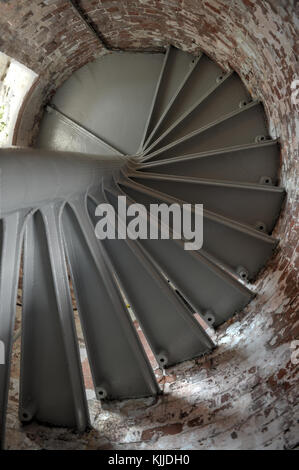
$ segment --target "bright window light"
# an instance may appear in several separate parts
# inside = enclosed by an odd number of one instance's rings
[[[20,108],[28,91],[29,91],[37,76],[34,72],[20,63],[0,51],[0,147],[6,147],[12,145],[13,134]]]

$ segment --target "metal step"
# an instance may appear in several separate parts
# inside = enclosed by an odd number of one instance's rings
[[[156,151],[141,158],[142,162],[150,160],[159,160],[192,154],[206,151],[210,151],[240,145],[263,141],[268,139],[268,134],[263,107],[260,102],[253,102],[244,107],[236,109],[235,111],[215,121],[200,129],[157,150]]]
[[[39,211],[27,222],[24,252],[23,307],[21,365],[19,417],[22,422],[28,422],[34,419],[44,423],[51,423],[57,426],[77,427],[82,431],[89,425],[89,418],[85,393],[76,333],[75,329],[71,297],[69,288],[67,267],[64,262],[62,239],[54,221],[60,216],[61,207],[50,207],[43,210],[43,215]]]
[[[184,360],[203,355],[211,350],[213,346],[212,341],[169,285],[166,280],[142,250],[137,241],[128,239],[124,240],[105,240],[101,241],[114,267],[118,280],[143,331],[159,364],[164,367],[171,366]],[[91,202],[90,213],[95,225],[97,220],[94,215],[96,204]],[[97,204],[106,201],[97,199]]]
[[[164,137],[153,147],[156,149],[166,146],[200,129],[205,127],[209,124],[216,121],[222,117],[227,115],[233,112],[237,109],[247,106],[251,100],[250,96],[236,73],[230,75],[227,79],[222,81],[220,86],[217,87],[206,99],[202,100],[200,104],[183,119]]]
[[[157,172],[161,174],[203,178],[208,179],[215,179],[233,181],[237,182],[258,183],[273,185],[278,185],[278,175],[280,164],[280,149],[277,141],[270,140],[265,142],[232,147],[222,150],[204,152],[145,163],[136,169],[143,173],[152,172]]]
[[[225,272],[204,257],[200,252],[185,251],[182,240],[164,239],[163,240],[146,239],[138,241],[151,258],[157,267],[166,274],[168,278],[184,296],[189,302],[196,312],[205,315],[209,312],[214,316],[214,326],[217,327],[247,305],[253,295],[249,290],[237,281],[230,274]],[[105,188],[107,199],[114,207],[117,212],[117,197],[125,194],[119,189]],[[134,203],[129,200],[128,203]]]
[[[157,85],[144,135],[143,142],[144,142],[143,147],[147,144],[147,141],[151,139],[154,129],[172,101],[173,97],[177,94],[180,88],[196,64],[197,60],[198,59],[189,54],[179,50],[172,46],[170,46],[167,50],[159,79]]]
[[[240,275],[245,273],[245,279],[250,281],[254,280],[259,271],[265,264],[272,254],[278,243],[278,240],[252,228],[209,211],[204,208],[203,213],[203,250],[213,256],[220,262],[233,272]],[[149,208],[150,204],[159,204],[164,202],[169,205],[175,203],[183,204],[183,201],[171,197],[163,193],[149,188],[145,186],[129,180],[125,179],[120,184],[121,189],[133,200],[144,205]],[[194,221],[194,209],[192,209],[193,219]]]
[[[95,387],[98,399],[114,399],[135,398],[149,396],[159,393],[159,389],[153,372],[123,301],[115,280],[115,275],[104,256],[87,213],[84,198],[70,202],[71,210],[67,208],[63,215],[63,226],[70,268],[79,312]]]
[[[260,185],[237,183],[227,181],[223,182],[219,180],[208,180],[197,178],[155,174],[148,173],[144,174],[140,173],[140,175],[131,177],[133,181],[139,182],[155,190],[163,192],[185,202],[193,204],[203,204],[206,209],[224,216],[257,228],[271,234],[280,212],[285,193],[283,188],[264,185]]]
[[[123,157],[112,157],[106,158],[67,152],[60,153],[38,149],[12,148],[0,150],[0,157],[2,178],[0,208],[0,340],[5,347],[5,362],[0,364],[0,446],[4,447],[5,425],[12,345],[21,252],[24,231],[27,223],[26,250],[24,257],[24,307],[23,340],[21,365],[20,402],[20,419],[26,422],[32,419],[39,419],[48,424],[74,426],[81,431],[88,426],[89,421],[76,334],[74,326],[73,312],[60,220],[66,199],[96,187],[101,176],[110,174],[123,166],[124,162]],[[33,221],[33,213],[38,209],[42,215]],[[47,298],[41,298],[42,291]]]
[[[203,99],[212,92],[225,81],[230,74],[225,74],[218,65],[203,54],[197,62],[180,89],[178,94],[174,98],[167,111],[161,120],[157,125],[154,134],[151,139],[149,139],[145,148],[144,149],[144,154],[148,153],[168,132],[202,102]]]
[[[134,155],[138,151],[144,131],[153,97],[165,54],[157,53],[153,54],[115,52],[100,57],[79,69],[68,78],[56,92],[51,102],[59,111],[83,128],[88,131],[88,134],[80,132],[80,134],[53,115],[45,114],[41,122],[38,146],[50,148],[54,150],[68,150],[81,151],[103,155],[97,148],[96,143],[89,134],[93,134],[111,146],[128,155]],[[104,148],[105,155],[108,148]]]

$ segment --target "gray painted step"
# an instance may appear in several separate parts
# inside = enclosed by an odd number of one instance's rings
[[[147,143],[144,153],[148,153],[149,149],[154,148],[158,140],[182,119],[190,113],[194,108],[198,106],[205,97],[221,84],[223,80],[227,77],[218,65],[217,65],[205,55],[202,55],[189,75],[173,101],[160,123],[158,123],[157,128],[153,136]]]
[[[280,149],[277,141],[269,141],[262,143],[255,143],[247,145],[232,147],[225,150],[212,151],[204,152],[182,157],[177,157],[145,163],[141,166],[137,168],[140,172],[157,172],[161,174],[196,177],[200,178],[225,180],[238,182],[259,183],[274,185],[278,184],[278,175],[280,164]]]
[[[229,77],[222,81],[220,85],[192,111],[183,119],[163,138],[159,142],[159,143],[153,146],[155,150],[168,145],[175,141],[184,137],[197,130],[202,128],[239,108],[247,105],[250,101],[250,96],[237,74],[233,73]]]
[[[121,53],[115,52],[101,57],[79,69],[69,77],[57,91],[51,103],[60,111],[68,117],[107,143],[124,153],[134,155],[138,151],[148,116],[156,85],[164,58],[164,54]],[[97,148],[97,144],[89,136],[80,134],[68,126],[58,118],[45,114],[42,120],[40,133],[37,146],[60,150],[67,150],[80,151],[102,155]],[[106,147],[103,152],[108,152]]]
[[[67,151],[73,151],[85,153],[95,154],[103,156],[113,156],[121,154],[117,149],[106,143],[106,142],[93,132],[91,132],[84,126],[77,123],[74,119],[70,119],[67,115],[60,111],[59,111],[53,106],[47,106],[45,115],[44,115],[38,139],[37,146],[41,145],[43,148],[64,150]]]
[[[197,178],[175,176],[154,174],[147,173],[132,177],[133,181],[137,181],[155,190],[163,192],[170,195],[175,198],[193,204],[203,204],[206,209],[232,219],[236,220],[254,227],[260,222],[264,224],[266,232],[270,233],[273,229],[280,212],[281,207],[285,194],[285,189],[271,186],[235,183],[201,179]]]
[[[138,241],[129,239],[123,240],[106,240],[101,241],[113,265],[120,284],[131,307],[142,328],[158,362],[163,367],[173,365],[184,360],[199,356],[210,351],[213,346],[212,341],[169,285],[166,280],[156,268],[140,247]],[[96,204],[92,204],[90,209],[95,224],[97,220],[94,216]]]
[[[263,233],[244,225],[209,211],[204,208],[203,213],[204,218],[203,223],[203,250],[213,256],[221,263],[235,273],[239,273],[239,267],[242,266],[247,273],[248,280],[253,280],[272,254],[277,245],[277,240]],[[123,191],[133,200],[143,204],[148,208],[150,204],[164,203],[168,204],[179,203],[184,203],[175,198],[172,198],[164,193],[153,190],[145,186],[124,179],[120,186]]]
[[[166,111],[172,100],[192,70],[198,60],[191,55],[177,49],[170,45],[166,53],[160,77],[157,83],[157,86],[145,131],[143,142],[147,142],[160,119]]]
[[[47,238],[45,224],[42,216],[38,211],[27,224],[26,230],[24,256],[23,305],[20,396],[20,420],[26,423],[34,419],[44,423],[51,423],[56,426],[79,427],[82,431],[88,424],[88,414],[79,356],[69,289],[65,288],[65,294],[62,298],[61,288],[62,284],[59,279],[59,291],[57,291],[57,280],[51,266],[51,257],[49,251],[49,244],[52,237]],[[75,400],[76,390],[70,372],[72,367],[76,368],[80,381],[78,386],[79,400]],[[67,339],[72,343],[76,361],[70,359],[66,353]],[[63,300],[64,306],[60,306]]]
[[[85,207],[84,200],[70,202],[73,211],[65,210],[63,217],[63,225],[67,250],[77,303],[91,367],[97,398],[102,399],[117,399],[145,397],[159,393],[159,389],[155,377],[124,303],[114,278],[114,271],[109,269],[104,257]]]
[[[223,117],[192,133],[142,158],[141,161],[144,161],[170,158],[202,152],[215,150],[233,146],[248,144],[253,143],[257,141],[264,140],[268,137],[268,131],[266,125],[263,107],[259,102],[252,102],[245,107],[237,109],[236,111]]]
[[[225,272],[208,260],[198,252],[185,251],[182,240],[165,239],[161,240],[145,239],[140,241],[140,244],[145,250],[159,269],[163,271],[180,292],[183,292],[185,297],[189,302],[195,311],[204,315],[208,312],[212,312],[215,319],[214,325],[218,326],[247,305],[253,295],[250,291],[237,281],[229,274]],[[117,196],[121,194],[124,195],[121,190],[106,188],[106,195],[109,202],[117,209]]]

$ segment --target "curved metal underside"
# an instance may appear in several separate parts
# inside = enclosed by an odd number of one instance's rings
[[[239,77],[233,72],[225,73],[204,54],[197,58],[170,47],[164,56],[128,56],[128,70],[123,69],[127,54],[111,55],[99,79],[110,86],[107,100],[103,84],[101,100],[87,104],[86,90],[81,87],[89,73],[80,71],[72,79],[66,93],[59,91],[42,125],[39,145],[47,144],[52,149],[4,149],[0,151],[1,181],[0,266],[0,339],[5,345],[6,364],[0,366],[0,437],[3,446],[16,297],[22,248],[23,258],[22,348],[20,388],[20,420],[27,422],[33,419],[54,425],[75,427],[84,431],[89,421],[75,327],[69,277],[73,284],[96,392],[99,399],[117,399],[148,396],[160,393],[154,374],[124,301],[124,293],[161,367],[167,367],[209,352],[215,346],[206,331],[194,317],[193,312],[199,313],[205,321],[216,328],[246,306],[253,295],[246,281],[253,281],[279,242],[271,236],[284,196],[284,189],[277,186],[280,155],[278,144],[269,137],[262,104],[252,100]],[[126,196],[128,203],[137,202],[148,206],[152,203],[202,203],[204,207],[203,248],[196,252],[184,251],[182,240],[98,240],[95,235],[95,207],[102,202],[113,204],[117,213],[118,196]],[[88,106],[97,107],[101,117],[92,116],[88,125]],[[105,155],[99,156],[69,152],[65,149]],[[114,135],[110,128],[113,120],[117,124]],[[132,88],[136,93],[136,100],[132,104]],[[116,119],[114,113],[118,102],[119,109]]]

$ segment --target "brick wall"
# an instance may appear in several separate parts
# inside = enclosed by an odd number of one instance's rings
[[[258,295],[246,310],[218,332],[219,348],[207,359],[188,362],[168,372],[167,376],[161,378],[166,394],[153,403],[149,401],[129,402],[111,405],[112,415],[100,412],[99,405],[94,403],[94,421],[106,448],[291,448],[298,446],[298,364],[291,348],[292,341],[298,338],[298,198],[295,191],[298,186],[298,106],[291,98],[291,83],[299,74],[295,56],[298,20],[295,10],[296,1],[278,0],[159,0],[80,0],[79,5],[88,13],[93,25],[100,33],[108,47],[127,49],[157,50],[169,43],[186,50],[195,51],[201,49],[225,67],[229,66],[237,71],[253,94],[264,102],[272,135],[280,139],[282,148],[281,183],[288,191],[285,207],[274,234],[281,239],[279,249],[268,267],[260,276],[255,287]],[[67,1],[17,1],[1,1],[0,35],[0,49],[26,64],[40,75],[40,79],[23,108],[23,119],[19,121],[18,143],[30,142],[33,126],[37,130],[41,107],[51,92],[78,67],[107,51],[74,13]],[[76,440],[76,446],[82,448],[98,448],[100,444],[95,431]],[[65,447],[74,438],[64,431],[44,431],[42,446],[47,447],[45,435],[50,439],[63,439]],[[38,431],[33,438],[38,440]]]

